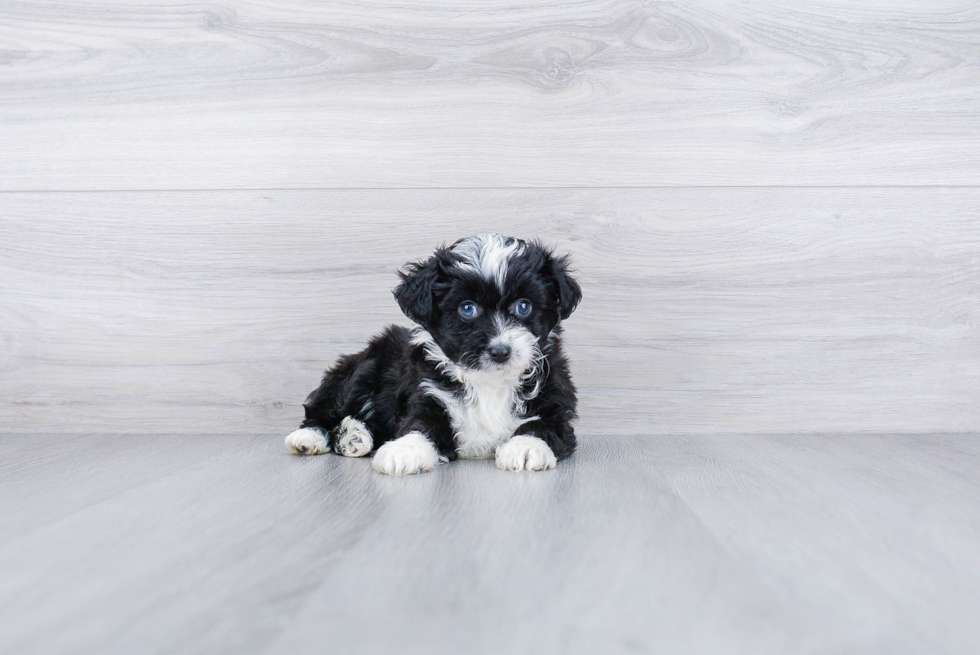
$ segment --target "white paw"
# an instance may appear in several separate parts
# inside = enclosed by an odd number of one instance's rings
[[[291,453],[305,455],[315,455],[329,452],[330,448],[328,447],[326,438],[320,432],[310,428],[302,428],[291,433],[285,438],[285,443]]]
[[[534,471],[554,468],[557,463],[557,459],[548,445],[542,440],[536,437],[519,435],[514,437],[496,448],[496,465],[499,469],[514,471]]]
[[[342,420],[335,441],[335,451],[347,457],[359,457],[369,454],[373,447],[373,437],[365,424],[358,420],[348,416]]]
[[[439,462],[439,455],[432,444],[424,434],[417,432],[412,432],[392,441],[385,443],[379,448],[372,461],[372,467],[379,473],[390,475],[403,475],[414,474],[429,470]]]

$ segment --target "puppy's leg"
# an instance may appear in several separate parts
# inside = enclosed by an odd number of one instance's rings
[[[438,463],[457,459],[453,431],[445,410],[437,401],[427,395],[424,388],[420,387],[409,400],[410,413],[399,424],[396,434],[401,435],[397,439],[383,443],[378,449],[372,461],[372,467],[379,473],[390,475],[406,475],[429,471]]]
[[[373,438],[371,432],[362,421],[347,415],[333,433],[333,441],[336,452],[348,457],[360,457],[368,454],[373,448]]]
[[[330,448],[326,436],[326,431],[315,427],[306,427],[297,430],[289,434],[285,439],[285,444],[291,453],[301,455],[316,455],[330,452]]]
[[[575,390],[567,371],[567,363],[560,357],[550,365],[550,376],[539,395],[526,406],[527,413],[539,417],[522,425],[511,439],[496,448],[496,464],[499,469],[515,471],[535,471],[555,468],[557,462],[572,454],[576,446],[576,437],[571,423],[576,416],[576,399]]]
[[[375,360],[369,356],[370,348],[356,354],[341,357],[333,368],[326,371],[319,387],[311,393],[304,404],[305,418],[300,428],[286,437],[286,444],[291,453],[312,455],[330,452],[331,447],[345,455],[360,456],[370,451],[373,446],[370,433],[366,428],[354,431],[360,436],[367,435],[367,441],[352,436],[341,450],[335,439],[351,431],[342,428],[342,421],[368,406],[364,399],[370,399],[370,381],[376,366]]]

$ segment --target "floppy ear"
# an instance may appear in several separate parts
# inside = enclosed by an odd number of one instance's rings
[[[580,285],[570,274],[569,259],[567,255],[556,257],[549,255],[546,260],[545,273],[550,279],[555,289],[559,306],[560,317],[564,320],[568,318],[582,299],[582,293]]]
[[[435,305],[435,292],[441,276],[440,260],[436,255],[426,261],[406,264],[404,271],[399,271],[401,282],[393,291],[394,296],[404,314],[409,318],[424,327],[428,326],[433,316]]]

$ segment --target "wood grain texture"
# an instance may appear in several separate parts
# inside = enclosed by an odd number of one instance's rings
[[[579,432],[611,434],[765,432],[948,432],[980,430],[980,192],[976,189],[665,189],[657,190],[362,191],[2,194],[0,232],[0,429],[83,432],[214,433],[283,433],[299,422],[302,401],[337,355],[357,349],[387,322],[405,322],[391,296],[397,267],[461,236],[488,230],[542,238],[572,253],[586,293],[584,303],[566,324],[568,347],[582,400]]]
[[[975,2],[725,2],[651,3],[634,0],[587,3],[528,2],[440,3],[259,1],[198,4],[107,0],[97,3],[5,2],[0,10],[0,189],[142,189],[732,185],[974,185],[980,174],[980,6]]]
[[[219,3],[0,1],[0,654],[302,653],[790,653],[973,654],[980,650],[980,134],[980,3],[955,0],[600,2],[223,0]],[[580,451],[552,472],[508,475],[484,461],[460,462],[408,480],[375,476],[364,459],[289,457],[281,444],[324,367],[400,316],[390,294],[397,268],[443,242],[487,230],[541,238],[573,254],[586,298],[565,329],[580,396]]]
[[[17,530],[0,532],[0,652],[36,655],[60,653],[390,653],[829,653],[975,653],[980,637],[975,618],[980,610],[980,435],[859,435],[584,438],[581,451],[553,471],[537,474],[505,474],[486,461],[462,461],[416,477],[393,479],[371,473],[369,462],[329,455],[307,459],[286,455],[278,437],[92,434],[60,453],[38,448],[48,435],[8,435],[0,485],[0,515],[16,517]]]

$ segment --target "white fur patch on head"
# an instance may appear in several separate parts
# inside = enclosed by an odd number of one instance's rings
[[[427,436],[419,432],[411,432],[399,438],[384,444],[379,448],[372,461],[372,468],[379,473],[390,475],[409,475],[431,470],[440,460],[438,453]]]
[[[502,470],[519,471],[535,471],[555,468],[558,461],[547,443],[535,436],[517,435],[496,448],[496,466]]]
[[[338,453],[348,457],[360,457],[368,454],[373,449],[373,437],[365,424],[358,420],[348,416],[341,421],[335,440],[335,448]]]
[[[483,234],[464,239],[452,247],[452,252],[458,255],[461,259],[456,265],[459,269],[476,273],[485,279],[494,283],[501,292],[503,291],[509,260],[524,251],[524,247],[519,240],[502,236],[498,234]]]
[[[312,428],[303,428],[290,433],[285,439],[285,444],[292,454],[306,455],[316,455],[326,453],[330,451],[325,435],[319,431]]]

